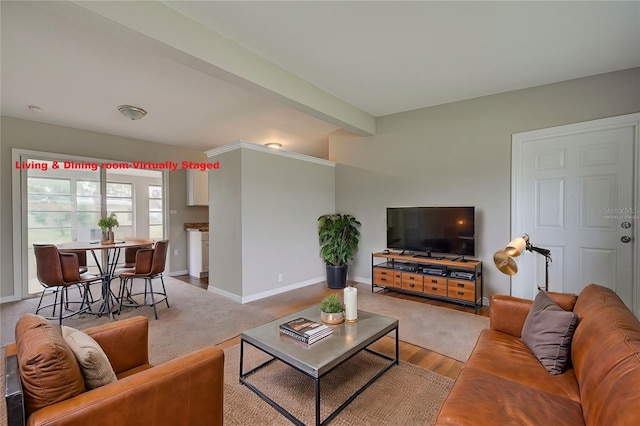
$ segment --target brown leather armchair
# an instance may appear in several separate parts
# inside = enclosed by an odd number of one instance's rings
[[[62,400],[34,410],[34,401],[29,399],[33,392],[34,381],[21,380],[21,369],[33,368],[26,359],[20,359],[22,348],[43,342],[27,342],[20,340],[34,337],[16,330],[17,343],[8,344],[6,352],[7,391],[11,390],[11,395],[6,395],[9,426],[28,424],[28,425],[103,426],[145,424],[157,426],[196,425],[223,425],[223,376],[224,352],[218,347],[210,346],[157,366],[150,365],[148,358],[148,320],[144,317],[134,317],[85,330],[104,350],[119,380],[95,389],[76,392]],[[68,368],[56,370],[43,368],[38,373],[38,385],[53,387],[52,394],[70,386],[60,386],[60,379],[53,380],[52,374],[60,374],[61,370],[72,371]],[[38,331],[48,327],[45,341],[54,340],[55,351],[60,352],[59,332],[49,325],[38,323]],[[23,385],[24,393],[18,391]]]

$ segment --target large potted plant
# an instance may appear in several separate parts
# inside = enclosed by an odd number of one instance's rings
[[[360,222],[356,220],[354,216],[346,214],[329,214],[318,217],[319,229],[320,254],[326,264],[327,276],[327,284],[329,288],[336,289],[344,288],[346,284],[347,273],[348,267],[358,249],[358,246],[360,233],[358,229]]]

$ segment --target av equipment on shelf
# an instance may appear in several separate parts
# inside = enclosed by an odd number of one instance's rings
[[[474,273],[470,272],[458,271],[453,271],[450,273],[450,277],[456,279],[472,280],[475,278]]]
[[[419,272],[430,275],[445,276],[447,275],[446,268],[445,269],[432,267],[421,267]]]
[[[403,271],[411,272],[415,272],[416,271],[416,267],[415,265],[400,263],[396,263],[395,265],[395,269]]]

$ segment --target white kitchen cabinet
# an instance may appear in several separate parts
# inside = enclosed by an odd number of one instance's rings
[[[209,255],[209,232],[204,232],[196,230],[190,230],[187,232],[188,236],[188,243],[189,275],[199,278],[208,277]]]
[[[204,171],[191,169],[186,169],[187,183],[187,206],[209,206],[208,193],[208,171]]]

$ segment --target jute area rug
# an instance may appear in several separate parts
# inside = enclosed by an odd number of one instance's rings
[[[401,362],[387,371],[353,401],[331,422],[332,426],[343,426],[352,425],[365,426],[430,425],[434,423],[439,409],[452,387],[453,380],[405,362]],[[306,424],[315,424],[315,405],[313,380],[279,361],[275,361],[249,377],[248,380]],[[239,383],[239,344],[225,350],[224,425],[291,425],[288,420],[245,386]],[[321,396],[321,415],[323,419],[379,371],[389,361],[365,352],[361,352],[323,377],[320,382]],[[267,355],[249,345],[245,345],[245,359],[243,367],[246,371],[268,359]]]

